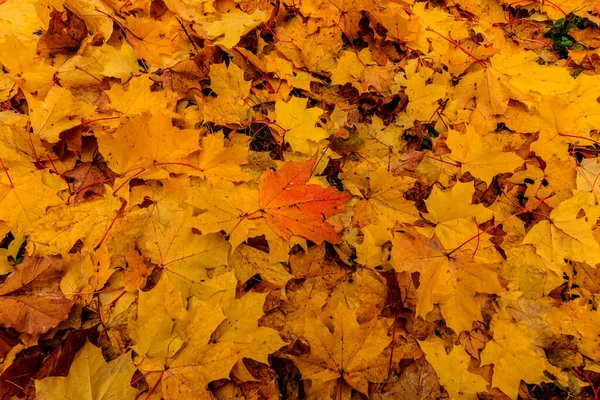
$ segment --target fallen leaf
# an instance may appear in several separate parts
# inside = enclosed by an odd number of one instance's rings
[[[315,184],[307,184],[314,165],[313,159],[301,163],[291,162],[287,163],[277,172],[266,171],[262,176],[259,183],[260,203],[260,208],[264,213],[268,224],[277,234],[288,240],[294,235],[302,236],[319,244],[326,240],[332,243],[339,243],[340,238],[330,224],[325,219],[344,211],[349,195],[343,193],[332,187],[325,188]]]
[[[40,335],[54,328],[61,322],[67,319],[73,303],[63,295],[59,288],[60,279],[63,273],[63,263],[60,257],[54,256],[49,256],[44,258],[32,257],[26,257],[23,262],[17,266],[13,272],[0,287],[0,303],[3,311],[0,315],[0,325],[10,328],[32,335]]]

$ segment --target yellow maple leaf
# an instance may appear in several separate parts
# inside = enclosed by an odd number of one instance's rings
[[[263,308],[267,294],[249,292],[237,299],[235,289],[237,280],[233,274],[229,273],[218,277],[219,282],[228,289],[224,291],[220,302],[226,319],[215,329],[214,337],[217,342],[232,342],[239,350],[239,362],[244,358],[250,358],[268,365],[268,355],[273,353],[285,345],[276,330],[258,325],[259,320],[264,314]]]
[[[423,232],[429,232],[436,235],[446,250],[451,251],[460,246],[474,249],[482,240],[474,240],[480,232],[476,222],[484,222],[492,217],[493,213],[481,204],[472,205],[472,197],[475,191],[473,183],[464,183],[458,182],[449,190],[443,191],[436,187],[425,201],[429,214],[425,215],[426,219],[436,224],[434,228],[423,228]]]
[[[522,243],[534,245],[538,253],[546,263],[560,265],[565,264],[565,259],[580,262],[585,262],[592,267],[600,262],[600,245],[593,235],[592,229],[600,215],[600,211],[596,205],[592,193],[580,191],[574,191],[572,198],[564,201],[550,213],[550,219],[541,221],[532,228],[524,239]]]
[[[97,136],[99,147],[106,155],[107,161],[112,170],[120,174],[129,174],[143,172],[146,177],[157,178],[163,178],[168,176],[167,169],[171,169],[181,163],[185,163],[187,156],[195,151],[199,150],[199,132],[185,129],[181,130],[174,127],[170,117],[166,112],[146,113],[126,119],[122,125],[113,133],[106,131],[97,131]]]
[[[169,221],[164,224],[154,221],[151,228],[146,233],[146,238],[143,249],[143,254],[148,257],[159,266],[180,291],[183,301],[191,295],[195,295],[199,298],[205,298],[207,293],[201,297],[201,291],[210,292],[208,283],[204,284],[207,278],[206,269],[219,267],[226,263],[230,245],[220,233],[210,233],[202,235],[195,228],[195,220],[192,216],[191,206],[173,214]]]
[[[387,373],[385,364],[379,357],[383,351],[389,344],[391,339],[386,333],[389,323],[385,319],[375,318],[361,326],[356,320],[355,312],[340,303],[333,316],[333,332],[319,319],[314,317],[305,327],[304,336],[311,346],[310,353],[302,356],[291,356],[300,370],[304,379],[309,379],[318,383],[323,384],[336,379],[341,379],[353,388],[364,394],[368,394],[368,381],[380,381]]]
[[[197,19],[195,27],[206,38],[214,39],[215,45],[222,45],[227,48],[233,48],[239,42],[240,38],[262,22],[267,15],[261,10],[257,9],[251,15],[243,12],[234,12],[223,14],[218,16],[214,15],[210,15],[206,17]]]
[[[114,85],[106,93],[110,100],[110,107],[126,115],[132,115],[141,114],[147,111],[169,110],[170,106],[178,98],[177,94],[168,90],[158,91],[151,91],[150,88],[154,83],[148,76],[132,77],[127,84],[127,89],[120,85]]]
[[[523,324],[513,322],[506,319],[496,318],[493,325],[494,339],[488,343],[481,354],[481,364],[494,364],[494,370],[492,378],[492,386],[500,389],[512,399],[517,399],[520,380],[534,384],[540,384],[544,379],[545,359],[535,348],[533,343],[537,336],[532,329]]]
[[[441,246],[434,241],[430,241],[420,235],[413,236],[408,233],[400,234],[396,233],[392,254],[392,262],[396,271],[400,272],[404,271],[420,273],[420,285],[417,290],[418,296],[416,313],[424,318],[432,311],[435,304],[439,305],[448,326],[458,333],[464,330],[470,330],[474,321],[481,321],[482,317],[479,300],[475,298],[477,293],[488,293],[493,294],[501,292],[502,288],[492,265],[486,263],[485,258],[474,258],[470,254],[458,253],[448,256]]]
[[[227,378],[238,357],[238,351],[232,342],[209,343],[212,334],[225,318],[221,309],[212,304],[199,301],[193,298],[186,311],[177,300],[173,307],[165,304],[163,295],[174,295],[174,289],[167,281],[156,292],[140,298],[142,310],[141,320],[134,322],[136,337],[143,344],[137,349],[146,353],[140,353],[139,369],[144,372],[155,387],[160,385],[163,396],[174,400],[194,398],[206,399],[211,398],[207,385],[210,381]],[[154,307],[155,318],[150,316]],[[150,330],[144,333],[145,327]]]
[[[461,399],[468,400],[477,399],[477,392],[486,392],[487,383],[481,376],[473,374],[467,370],[470,361],[470,357],[462,346],[454,346],[449,353],[446,352],[445,347],[446,342],[439,338],[434,336],[429,338],[425,341],[418,342],[423,351],[428,362],[432,365],[438,376],[440,383],[450,393],[450,399]]]
[[[557,334],[566,335],[574,335],[578,340],[578,346],[582,354],[597,362],[600,360],[600,337],[596,334],[600,325],[600,315],[594,310],[590,308],[586,301],[574,300],[564,304],[559,308],[553,308],[547,315],[546,320]]]
[[[469,171],[474,177],[479,178],[489,184],[494,176],[500,173],[507,172],[512,172],[517,168],[523,164],[523,159],[511,152],[504,152],[501,148],[488,145],[489,141],[493,143],[493,139],[476,132],[474,128],[469,125],[464,134],[454,130],[449,130],[446,142],[448,146],[452,151],[452,158],[461,163],[461,170],[464,172]]]
[[[19,171],[24,175],[17,175],[17,168],[6,171],[5,179],[0,184],[0,220],[5,221],[11,229],[16,233],[30,233],[32,229],[33,224],[45,215],[46,209],[51,206],[55,206],[63,202],[57,195],[57,188],[65,185],[55,176],[51,175],[46,171],[29,171],[31,170]]]
[[[231,62],[229,65],[221,64],[215,64],[211,65],[209,75],[211,79],[211,89],[219,96],[223,96],[232,99],[233,101],[246,99],[245,98],[250,94],[251,82],[244,79],[244,74],[243,70]]]
[[[45,140],[52,143],[58,142],[60,133],[66,130],[82,124],[86,119],[90,119],[94,113],[94,107],[75,98],[69,90],[58,86],[53,86],[49,91],[43,101],[38,100],[32,96],[28,98],[28,103],[30,107],[30,119],[35,133]]]
[[[293,97],[287,102],[281,101],[277,101],[275,107],[275,117],[278,125],[285,129],[284,135],[285,139],[295,151],[298,151],[306,154],[310,153],[311,149],[310,142],[316,143],[329,136],[327,131],[320,127],[316,127],[319,117],[324,111],[317,107],[307,108],[307,99]]]
[[[68,398],[86,400],[97,400],[114,398],[134,400],[138,391],[129,384],[135,370],[130,353],[126,353],[111,361],[105,362],[101,349],[87,342],[77,354],[67,377],[49,377],[35,382],[37,397],[42,400],[48,400],[60,398]]]

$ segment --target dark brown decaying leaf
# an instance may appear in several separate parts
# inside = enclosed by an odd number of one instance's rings
[[[65,12],[56,11],[51,12],[51,17],[48,29],[40,39],[37,50],[39,55],[43,57],[52,57],[58,54],[73,54],[77,52],[83,40],[87,35],[87,29],[84,21],[66,8]]]
[[[69,373],[71,365],[76,354],[84,345],[88,337],[96,336],[97,331],[95,327],[88,329],[70,332],[62,343],[62,344],[55,348],[44,361],[35,375],[35,379],[41,379],[53,376],[67,376]]]
[[[32,390],[33,382],[33,378],[40,367],[46,355],[42,350],[40,346],[35,346],[20,353],[20,357],[5,369],[0,376],[0,399],[10,399],[14,396],[21,395]]]

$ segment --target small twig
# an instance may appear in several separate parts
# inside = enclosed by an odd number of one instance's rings
[[[200,53],[199,52],[199,51],[190,35],[189,34],[185,26],[180,19],[176,17],[175,19],[177,20],[187,37],[194,49],[196,54]]]

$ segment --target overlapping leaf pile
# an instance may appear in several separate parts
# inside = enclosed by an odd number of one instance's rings
[[[598,10],[591,0],[505,0],[413,2],[409,1],[55,0],[0,0],[0,359],[0,398],[5,399],[222,399],[241,398],[504,399],[597,398],[600,385],[599,243],[600,139],[600,36]]]

